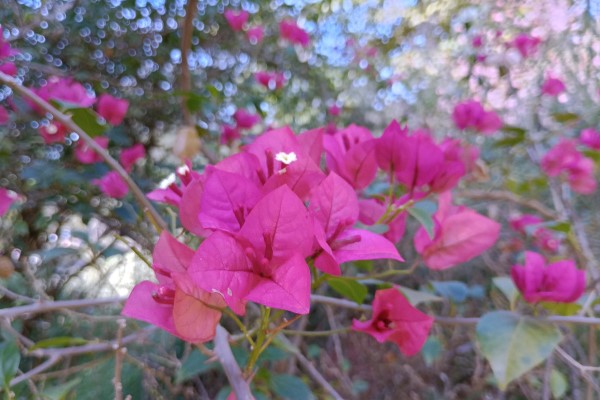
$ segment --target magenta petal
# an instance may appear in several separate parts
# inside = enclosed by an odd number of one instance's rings
[[[162,233],[153,251],[153,266],[157,278],[161,284],[172,283],[171,274],[184,274],[191,263],[194,251],[178,241],[165,230]]]
[[[350,185],[343,179],[333,172],[315,188],[311,194],[309,201],[309,210],[316,220],[320,223],[324,230],[326,238],[331,238],[339,227],[352,227],[358,218],[359,210],[356,193]]]
[[[285,310],[299,314],[307,314],[310,309],[310,270],[303,257],[299,254],[295,254],[274,269],[273,275],[269,278],[260,278],[255,286],[248,294],[246,298],[250,300],[266,306]]]
[[[344,158],[344,168],[348,178],[355,189],[359,190],[363,189],[369,185],[375,177],[377,170],[377,165],[375,153],[375,139],[360,143],[350,148]]]
[[[201,201],[204,191],[204,183],[199,180],[195,180],[185,187],[183,193],[180,203],[180,211],[179,209],[181,223],[188,231],[198,236],[205,237],[209,235],[209,231],[208,231],[202,227],[199,217],[201,205]]]
[[[376,141],[375,149],[378,166],[383,170],[389,173],[394,173],[398,168],[402,156],[402,142],[406,139],[408,131],[405,127],[404,130],[396,120],[392,120],[383,132],[382,136],[378,139]]]
[[[253,154],[246,152],[240,152],[224,159],[215,165],[215,168],[224,171],[241,175],[259,187],[262,184],[258,177],[258,173],[261,169],[261,166],[257,157]]]
[[[240,302],[256,284],[260,277],[254,273],[252,265],[245,254],[244,249],[238,241],[227,233],[217,231],[201,243],[195,254],[188,272],[194,284],[208,292],[221,294],[226,302],[234,311],[239,310]]]
[[[265,243],[266,236],[272,243],[272,260],[283,260],[289,258],[292,254],[299,253],[306,257],[312,252],[313,238],[313,232],[312,225],[306,208],[300,199],[286,186],[281,186],[268,194],[259,201],[247,217],[243,226],[238,235],[252,245],[257,254],[264,255],[267,247]]]
[[[193,297],[179,290],[176,290],[173,308],[173,319],[175,328],[178,336],[192,343],[205,342],[210,340],[214,337],[217,325],[221,317],[221,312],[207,306],[203,303],[211,304],[215,306],[222,306],[219,301],[215,301],[214,296],[206,292],[202,292],[198,297]]]
[[[200,209],[198,218],[203,228],[208,229],[218,229],[230,232],[237,232],[243,224],[247,213],[253,208],[260,198],[260,190],[251,182],[242,176],[212,168],[213,169],[209,169],[208,176],[204,184]]]
[[[143,281],[134,287],[122,310],[122,315],[150,323],[176,336],[179,336],[176,331],[173,319],[173,306],[168,304],[159,304],[153,298],[153,293],[158,289],[158,285],[149,281]]]
[[[320,164],[323,151],[323,146],[324,128],[320,127],[303,132],[296,137],[303,150],[305,154],[308,154],[314,162],[318,165]]]
[[[329,274],[338,276],[341,275],[341,270],[339,264],[333,256],[333,252],[326,239],[322,225],[318,222],[314,220],[313,226],[314,228],[315,238],[321,250],[314,262],[315,267],[324,272]]]
[[[324,175],[318,166],[314,163],[312,159],[303,153],[297,154],[298,159],[286,167],[284,167],[271,176],[264,185],[264,191],[268,192],[284,184],[288,186],[301,198],[305,198],[311,190],[315,186],[324,179]]]
[[[400,261],[404,261],[396,248],[392,242],[380,235],[369,231],[357,229],[347,229],[336,238],[336,242],[342,243],[347,240],[349,243],[336,248],[335,241],[332,245],[334,257],[339,264],[349,261],[361,260],[384,259],[392,259]],[[355,241],[352,239],[360,239]]]

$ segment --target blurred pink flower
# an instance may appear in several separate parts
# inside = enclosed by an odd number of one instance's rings
[[[59,143],[64,141],[65,137],[68,132],[67,128],[62,125],[62,124],[50,122],[49,124],[41,126],[38,131],[46,144]]]
[[[332,116],[339,116],[341,112],[341,108],[334,104],[328,108],[328,113]]]
[[[352,329],[358,331],[367,333],[374,337],[380,344],[387,341],[395,343],[404,355],[410,356],[419,352],[425,343],[433,323],[434,319],[412,306],[400,291],[396,287],[376,291],[373,305],[372,318],[364,322],[354,319],[352,323]]]
[[[5,125],[9,121],[10,117],[7,109],[2,106],[0,106],[0,125]]]
[[[7,213],[10,208],[14,202],[16,198],[16,197],[12,195],[9,191],[3,188],[0,188],[0,217]]]
[[[565,84],[561,80],[557,78],[552,77],[548,77],[543,83],[541,89],[542,93],[551,96],[557,96],[566,90]]]
[[[527,233],[527,227],[533,225],[537,225],[543,223],[543,219],[535,215],[529,214],[525,214],[518,217],[513,218],[509,220],[509,224],[512,229],[524,235],[528,234]]]
[[[586,281],[585,276],[585,271],[577,269],[575,262],[571,260],[563,260],[546,265],[543,255],[533,252],[525,252],[525,265],[514,265],[511,270],[511,274],[514,282],[526,301],[530,303],[536,303],[542,301],[569,303],[577,301],[581,296],[585,290]]]
[[[497,242],[501,226],[496,222],[475,212],[475,211],[465,207],[452,205],[452,198],[450,192],[446,192],[439,195],[439,207],[433,217],[435,225],[432,239],[423,227],[419,229],[414,237],[415,250],[421,255],[426,266],[435,270],[444,270],[468,261],[481,254]]]
[[[290,19],[285,19],[279,23],[280,33],[282,38],[286,39],[292,43],[299,44],[303,47],[307,47],[310,41],[310,38],[307,32],[298,26],[296,22]]]
[[[534,231],[533,237],[535,245],[539,248],[545,251],[552,253],[556,253],[559,249],[560,244],[560,240],[551,230],[541,227]]]
[[[472,45],[474,48],[478,48],[483,46],[483,36],[481,35],[477,35],[472,38]]]
[[[144,146],[140,142],[128,148],[123,149],[120,155],[119,159],[122,165],[126,171],[130,172],[133,166],[137,160],[144,158],[146,154]]]
[[[97,110],[98,114],[104,118],[110,125],[116,126],[121,124],[128,110],[129,104],[127,100],[114,97],[108,94],[104,93],[99,97],[97,105]]]
[[[16,50],[11,49],[11,46],[9,42],[4,39],[3,33],[3,29],[4,28],[0,27],[0,60],[1,60],[12,55],[18,53]]]
[[[248,20],[249,16],[249,13],[243,10],[237,10],[227,9],[224,13],[225,18],[233,31],[241,31]]]
[[[56,100],[59,101],[82,107],[88,107],[92,105],[96,102],[96,98],[92,97],[87,91],[83,85],[70,78],[59,78],[55,76],[51,76],[45,85],[33,90],[36,94],[46,101]],[[38,113],[45,113],[36,105],[32,104],[32,106]]]
[[[255,80],[267,88],[271,90],[279,89],[283,87],[286,80],[284,75],[282,72],[277,72],[259,71],[254,74]]]
[[[99,187],[104,194],[110,197],[118,199],[124,198],[128,192],[128,188],[127,184],[119,174],[115,171],[111,171],[106,174],[102,178],[93,180],[92,183]]]
[[[15,64],[11,62],[7,62],[0,65],[0,72],[12,76],[16,76],[17,74],[17,68]]]
[[[541,161],[541,168],[548,176],[555,177],[562,173],[566,176],[567,180],[573,191],[582,194],[592,194],[596,189],[597,184],[594,175],[595,166],[592,160],[582,155],[576,148],[575,141],[568,139],[563,139],[544,155]]]
[[[102,162],[103,158],[98,154],[81,139],[77,144],[74,153],[76,159],[83,164],[92,164]],[[106,149],[108,148],[109,138],[104,136],[100,136],[92,139],[103,148]]]
[[[582,131],[579,138],[580,143],[584,144],[586,146],[595,150],[600,151],[600,132],[592,128],[587,128]]]
[[[223,144],[227,144],[232,142],[233,141],[241,138],[241,135],[239,129],[237,129],[237,127],[229,125],[223,125],[222,130],[220,141]]]
[[[263,40],[264,36],[264,28],[261,26],[254,26],[256,27],[249,28],[246,32],[247,37],[251,44],[257,44],[261,42]]]
[[[518,50],[522,57],[526,58],[532,56],[537,50],[541,41],[539,38],[525,34],[520,34],[515,37],[510,45]]]
[[[251,113],[244,109],[239,109],[234,113],[233,117],[236,122],[238,127],[247,129],[251,128],[255,125],[261,121],[261,117],[259,115]]]
[[[470,128],[485,135],[489,135],[494,133],[502,127],[503,123],[497,114],[493,111],[485,111],[482,105],[478,101],[470,100],[457,104],[454,109],[452,115],[455,125],[460,129]]]

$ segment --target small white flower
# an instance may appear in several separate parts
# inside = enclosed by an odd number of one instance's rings
[[[295,153],[293,152],[288,153],[282,152],[280,152],[275,155],[275,159],[287,165],[291,164],[293,162],[297,161],[297,157]]]

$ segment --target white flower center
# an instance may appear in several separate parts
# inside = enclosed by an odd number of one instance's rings
[[[275,159],[287,165],[291,164],[293,162],[297,161],[297,157],[295,153],[293,152],[288,153],[282,152],[280,152],[275,155]]]

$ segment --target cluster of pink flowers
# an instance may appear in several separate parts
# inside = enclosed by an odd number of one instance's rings
[[[281,37],[294,44],[298,44],[303,47],[307,47],[310,42],[310,36],[304,29],[300,28],[296,22],[290,19],[285,19],[279,23],[279,28]]]
[[[555,97],[562,93],[566,91],[566,87],[562,80],[558,78],[552,76],[548,76],[544,81],[541,88],[541,92],[546,95],[550,96]]]
[[[600,151],[600,132],[592,128],[586,128],[580,133],[579,142],[584,145],[596,151]]]
[[[572,190],[581,194],[590,194],[596,191],[597,183],[594,174],[595,166],[593,160],[584,156],[582,153],[577,150],[575,140],[563,139],[545,154],[541,161],[541,168],[548,176],[553,177],[561,176],[565,177]]]
[[[472,129],[485,135],[493,134],[501,128],[503,124],[499,116],[493,111],[485,111],[480,102],[474,100],[470,100],[457,104],[454,109],[452,115],[455,125],[460,129]]]
[[[0,217],[6,214],[16,199],[16,196],[15,196],[10,192],[6,189],[2,188],[0,188]]]
[[[227,144],[241,137],[241,131],[246,129],[250,129],[262,121],[260,115],[252,113],[245,109],[239,109],[234,112],[233,118],[236,123],[236,126],[228,125],[224,125],[222,129],[221,143]]]
[[[343,275],[343,263],[356,260],[389,259],[403,261],[394,244],[402,235],[406,211],[399,210],[387,223],[394,232],[393,238],[356,227],[358,221],[372,225],[385,214],[412,199],[418,200],[432,193],[445,193],[439,198],[445,209],[436,217],[439,226],[433,239],[418,241],[428,266],[438,267],[434,259],[443,260],[449,256],[453,265],[472,258],[491,246],[497,237],[498,224],[466,208],[451,206],[449,192],[467,172],[471,157],[478,155],[457,141],[446,141],[441,145],[436,144],[426,131],[411,134],[394,120],[378,139],[366,128],[353,125],[329,135],[323,127],[296,135],[287,127],[271,130],[259,136],[241,151],[206,169],[201,175],[187,167],[178,171],[180,183],[149,193],[149,198],[176,206],[183,226],[191,233],[204,238],[195,252],[164,232],[154,251],[154,269],[159,283],[143,282],[134,289],[124,308],[123,314],[155,324],[183,339],[194,342],[211,340],[220,317],[218,309],[226,306],[239,315],[244,314],[247,301],[304,315],[310,311],[311,274],[307,259],[324,274]],[[389,340],[397,343],[405,354],[414,354],[423,345],[433,320],[414,308],[396,288],[376,292],[373,319],[367,322],[354,321],[354,329],[370,333],[379,341]],[[402,184],[405,193],[400,199],[365,198],[361,191],[372,183],[379,169],[387,173],[390,182]],[[327,170],[319,168],[324,152]],[[451,220],[458,214],[460,222]],[[448,260],[441,268],[448,268]]]
[[[123,99],[119,99],[107,94],[103,94],[97,99],[88,92],[83,85],[69,78],[59,78],[54,76],[49,78],[46,84],[33,90],[39,97],[46,101],[57,101],[80,107],[90,107],[96,104],[96,112],[111,125],[116,126],[121,124],[127,112],[129,106],[129,102]],[[40,126],[39,133],[47,144],[63,142],[68,130],[60,124],[53,121],[48,122],[50,123]],[[42,116],[45,112],[36,105],[31,102],[31,107]]]
[[[555,253],[559,250],[560,242],[560,238],[555,235],[551,230],[541,225],[544,223],[543,219],[535,215],[527,214],[512,218],[509,222],[511,228],[515,231],[525,236],[531,236],[535,245],[539,248],[550,253]]]
[[[518,35],[514,38],[510,44],[510,46],[518,50],[522,57],[526,58],[530,57],[536,53],[542,39],[523,33]]]
[[[546,265],[543,255],[533,252],[525,252],[525,265],[516,265],[512,267],[511,272],[512,277],[515,284],[522,294],[525,300],[530,303],[545,302],[552,302],[569,303],[577,301],[585,291],[586,280],[585,277],[585,271],[577,269],[575,262],[571,260],[562,260]]]
[[[244,10],[238,10],[228,9],[224,11],[224,16],[228,23],[230,27],[233,31],[237,32],[241,31],[245,29],[246,34],[247,38],[250,43],[255,45],[259,43],[263,40],[264,36],[264,29],[262,26],[258,25],[250,27],[249,28],[247,24],[250,16],[248,12]]]
[[[17,72],[17,69],[14,63],[5,60],[12,55],[16,54],[16,50],[12,49],[10,43],[6,41],[3,36],[3,31],[1,26],[0,29],[0,72],[12,76],[16,76]],[[0,106],[0,125],[5,125],[9,120],[9,112],[2,106]]]
[[[286,80],[284,74],[281,72],[276,72],[260,71],[253,74],[256,81],[265,87],[271,90],[281,89],[285,84]]]

